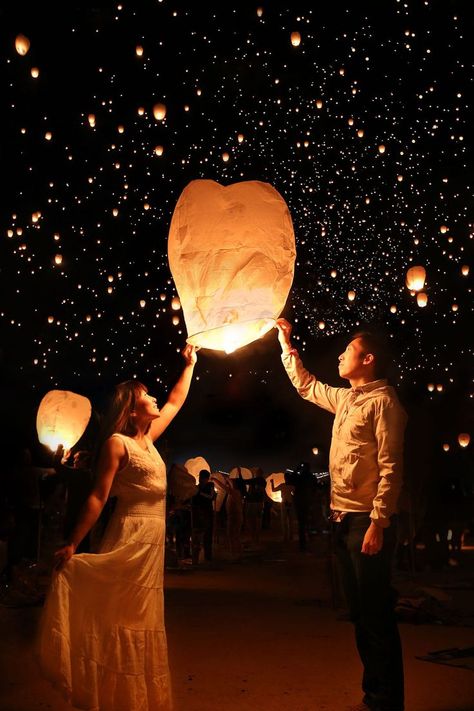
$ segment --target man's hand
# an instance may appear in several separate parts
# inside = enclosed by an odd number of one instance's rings
[[[283,318],[279,318],[276,322],[276,327],[278,330],[278,338],[283,352],[292,348],[291,339],[292,326],[287,320]]]
[[[54,567],[57,570],[61,570],[70,559],[74,555],[76,548],[74,544],[69,544],[64,546],[55,552],[54,555],[55,560]]]
[[[368,555],[375,555],[381,550],[383,543],[383,528],[377,525],[372,521],[364,537],[362,545],[361,552]]]
[[[182,351],[182,355],[185,360],[186,365],[195,365],[197,361],[196,347],[188,343]]]

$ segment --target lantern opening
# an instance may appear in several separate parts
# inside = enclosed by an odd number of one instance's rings
[[[195,346],[223,351],[229,354],[263,336],[275,326],[276,321],[272,318],[261,318],[238,323],[229,324],[191,335],[187,338],[187,342]]]

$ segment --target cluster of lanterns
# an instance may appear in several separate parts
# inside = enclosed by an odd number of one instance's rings
[[[422,289],[424,288],[426,277],[426,269],[422,266],[415,266],[408,269],[406,276],[406,286],[413,294],[416,293],[416,298],[418,306],[422,308],[427,306],[428,300],[428,295]]]

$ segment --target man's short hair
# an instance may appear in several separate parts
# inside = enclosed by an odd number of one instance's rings
[[[386,378],[393,363],[393,356],[389,348],[386,338],[382,335],[366,330],[362,330],[354,333],[351,337],[351,340],[360,339],[364,351],[364,355],[371,354],[374,356],[374,374],[377,378]]]

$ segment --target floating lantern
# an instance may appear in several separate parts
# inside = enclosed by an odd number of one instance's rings
[[[90,127],[95,127],[96,119],[96,118],[94,114],[89,114],[88,116],[88,120]]]
[[[160,156],[162,156],[164,151],[164,150],[163,146],[159,145],[160,146],[156,146],[154,150],[155,155]]]
[[[350,301],[354,301],[356,294],[354,290],[349,290],[347,296],[348,300]]]
[[[292,46],[297,47],[300,45],[301,41],[301,34],[296,31],[291,33],[290,37]]]
[[[118,133],[123,134],[125,129],[123,125],[119,125],[117,128]]]
[[[56,254],[54,258],[54,261],[56,265],[58,265],[62,264],[63,258],[61,254]]]
[[[258,17],[262,17],[263,15],[263,9],[262,7],[258,7],[256,12]]]
[[[397,312],[397,308],[396,305],[391,305],[390,307],[390,311],[393,315],[394,314]]]
[[[222,158],[223,162],[228,162],[230,158],[230,156],[228,152],[223,152],[222,154]]]
[[[135,50],[136,52],[136,56],[140,56],[139,57],[143,56],[144,51],[142,46],[141,45],[137,45]]]
[[[426,307],[426,306],[428,302],[428,295],[424,292],[418,292],[416,296],[417,304],[418,306],[422,308]]]
[[[240,133],[239,133],[237,137],[238,142],[241,143],[244,141],[244,135]]]
[[[435,385],[433,383],[429,383],[427,386],[427,388],[429,392],[433,392],[435,388]]]
[[[448,227],[446,225],[442,225],[441,227],[440,225],[440,231],[443,235],[444,234],[448,231]]]
[[[40,443],[48,446],[51,450],[56,451],[59,445],[63,446],[65,450],[71,449],[79,440],[83,434],[89,422],[91,415],[91,404],[88,398],[68,391],[52,390],[46,394],[42,400],[38,409],[36,424],[38,436]]]
[[[364,136],[364,130],[362,129],[358,129],[357,134],[358,137],[361,138]]]
[[[40,73],[39,68],[35,67],[32,67],[30,73],[32,77],[33,78],[38,78]]]
[[[443,392],[444,388],[443,384],[437,384],[436,387],[437,392]]]
[[[18,34],[15,40],[15,48],[18,54],[22,56],[26,55],[30,48],[30,42],[28,38],[22,34]]]
[[[386,148],[385,145],[382,144],[378,146],[378,150],[380,154],[386,153],[385,152]]]
[[[184,466],[188,473],[193,476],[197,485],[199,482],[199,474],[201,470],[206,470],[210,472],[212,471],[207,461],[201,456],[188,459],[185,463]]]
[[[47,133],[46,131],[44,138],[46,139],[44,140],[50,141],[52,138],[52,133],[48,131]]]
[[[450,445],[447,443],[445,443],[442,445],[443,451],[448,452],[450,449]]]
[[[153,114],[156,120],[162,121],[165,118],[167,110],[165,105],[161,103],[158,103],[153,106]]]
[[[269,475],[266,479],[266,493],[269,498],[273,501],[280,504],[282,500],[282,496],[280,491],[274,492],[272,489],[272,481],[275,487],[277,487],[285,482],[285,477],[283,473],[275,473]]]
[[[470,443],[470,434],[468,433],[460,433],[458,436],[458,442],[461,447],[466,448]]]
[[[319,448],[317,447],[313,447],[312,450],[312,454],[316,456],[319,454]]]
[[[186,187],[178,200],[171,223],[168,244],[169,263],[180,299],[188,332],[188,342],[196,346],[231,352],[261,337],[273,327],[285,304],[293,278],[295,255],[295,242],[291,218],[285,202],[279,193],[269,184],[256,181],[239,182],[225,187],[211,180],[194,180]]]
[[[348,124],[349,126],[353,126],[354,122],[354,120],[352,117],[348,119]]]
[[[326,326],[325,322],[323,321],[319,321],[318,326],[318,327],[320,330],[324,330]]]
[[[171,308],[176,311],[181,309],[181,303],[179,298],[175,296],[175,297],[172,298],[171,303]]]
[[[414,291],[418,291],[423,289],[425,283],[426,275],[426,271],[424,267],[420,266],[415,266],[408,269],[406,276],[406,284],[407,288]]]
[[[317,100],[316,103],[317,108],[320,109],[323,107],[323,101],[321,100]]]
[[[469,265],[463,265],[461,269],[461,272],[463,276],[468,276],[469,274],[470,269]]]
[[[174,326],[178,326],[180,322],[179,316],[175,315],[172,318],[172,323]]]
[[[139,301],[141,309],[142,308],[145,308],[146,304],[146,300],[143,299]]]
[[[453,303],[451,307],[451,309],[453,312],[457,312],[459,308],[459,305],[457,303]]]

